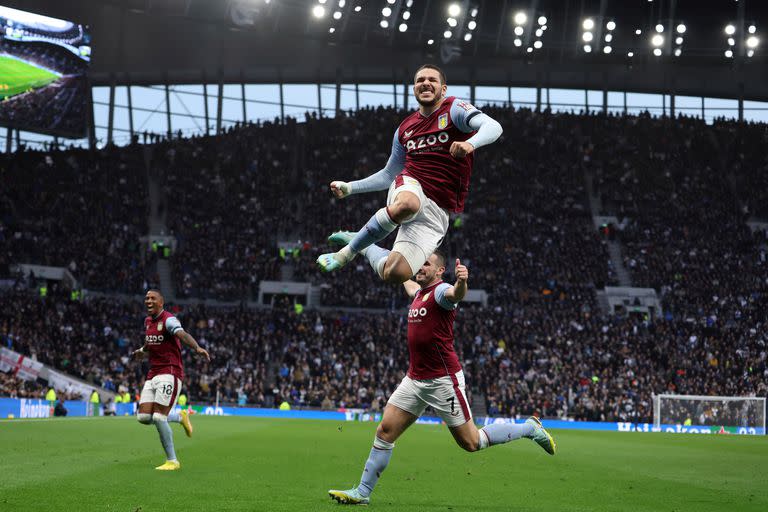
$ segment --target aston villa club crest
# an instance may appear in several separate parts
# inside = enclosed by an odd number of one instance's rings
[[[441,115],[440,115],[438,119],[438,128],[440,129],[444,129],[447,127],[448,119],[448,114],[446,113]]]
[[[157,327],[158,331],[162,331],[163,329],[163,321],[162,321],[158,323]]]

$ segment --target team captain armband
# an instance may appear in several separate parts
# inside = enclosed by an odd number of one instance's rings
[[[451,288],[451,285],[447,283],[440,283],[435,290],[435,300],[443,309],[450,310],[456,309],[459,303],[455,303],[446,298],[445,293],[446,295],[447,290]]]

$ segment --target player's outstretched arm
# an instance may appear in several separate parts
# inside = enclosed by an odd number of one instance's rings
[[[141,360],[145,358],[147,353],[146,350],[146,345],[143,345],[143,346],[136,350],[131,353],[131,357],[136,360]]]
[[[470,138],[465,141],[461,141],[453,142],[449,150],[450,154],[455,158],[463,158],[470,154],[480,147],[493,143],[499,138],[503,131],[501,125],[495,120],[489,116],[483,113],[468,102],[463,100],[455,100],[451,107],[450,115],[453,122],[460,130],[466,133],[476,132]]]
[[[405,164],[405,148],[400,144],[397,130],[396,129],[393,139],[391,154],[385,167],[372,175],[364,179],[350,182],[334,181],[330,182],[330,188],[335,197],[339,198],[343,198],[349,195],[375,191],[384,190],[388,188],[394,179],[402,170]]]
[[[206,350],[199,346],[198,342],[188,333],[182,329],[179,329],[175,334],[179,339],[182,343],[194,350],[196,354],[203,357],[210,362],[210,355]]]
[[[469,273],[467,267],[461,264],[459,259],[457,257],[455,269],[456,283],[445,292],[445,298],[454,304],[460,302],[466,295],[468,288],[468,279]]]
[[[415,297],[416,294],[420,288],[418,284],[412,280],[409,279],[403,283],[404,288],[408,296],[411,298]]]

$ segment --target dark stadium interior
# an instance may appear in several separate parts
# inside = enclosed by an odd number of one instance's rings
[[[190,399],[273,407],[286,400],[295,407],[381,409],[408,367],[403,309],[409,304],[401,287],[379,282],[362,257],[337,274],[321,274],[313,262],[330,248],[324,239],[335,229],[358,229],[384,199],[380,193],[334,200],[326,187],[332,179],[361,179],[386,163],[394,130],[405,111],[391,106],[255,120],[221,128],[206,134],[148,134],[137,127],[126,142],[97,147],[93,130],[86,148],[22,148],[0,155],[0,344],[112,392],[122,385],[137,393],[146,369],[128,361],[140,338],[143,292],[169,279],[176,289],[169,307],[214,359],[209,364],[184,354]],[[767,395],[768,353],[765,325],[768,302],[768,125],[721,117],[710,123],[693,115],[547,110],[540,100],[529,108],[499,103],[482,109],[505,127],[501,140],[478,151],[466,213],[453,216],[443,248],[470,268],[470,288],[487,291],[488,302],[466,304],[456,318],[456,349],[465,370],[473,407],[495,416],[541,416],[576,420],[652,422],[652,394]],[[3,4],[90,24],[95,47],[89,77],[92,86],[208,83],[211,89],[242,83],[383,84],[401,87],[423,61],[440,62],[447,1],[416,2],[406,33],[380,27],[380,3],[350,1],[338,23],[327,15],[322,25],[307,17],[312,2],[290,0],[244,5],[234,1],[117,0],[7,1]],[[768,101],[768,74],[764,48],[748,59],[742,38],[728,60],[723,24],[768,23],[768,3],[718,1],[705,9],[692,0],[641,2],[584,0],[512,2],[479,0],[476,36],[458,44],[457,55],[444,64],[452,83],[485,86],[586,89],[735,99],[741,115],[744,101]],[[658,20],[688,26],[683,56],[626,55]],[[616,52],[589,55],[582,48],[580,19],[588,16],[617,21]],[[615,286],[652,288],[664,313],[606,308],[603,290]],[[518,7],[546,14],[549,25],[542,48],[527,53],[532,34],[517,48],[510,18]],[[310,283],[319,303],[297,308],[291,295],[276,293],[270,304],[258,304],[262,281]],[[20,274],[18,263],[66,268],[86,293],[75,297],[64,282]],[[0,373],[0,396],[40,397],[45,387]],[[168,255],[152,247],[149,235],[174,239]],[[598,229],[596,218],[615,218],[620,225]],[[164,232],[154,231],[153,219],[163,219]],[[286,253],[279,244],[296,242]],[[19,133],[6,131],[9,143]]]

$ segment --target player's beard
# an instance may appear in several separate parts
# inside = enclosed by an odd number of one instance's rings
[[[420,99],[419,95],[415,96],[417,101],[422,107],[429,108],[434,106],[440,102],[442,98],[442,88],[433,91],[433,99],[430,101],[424,101]]]

